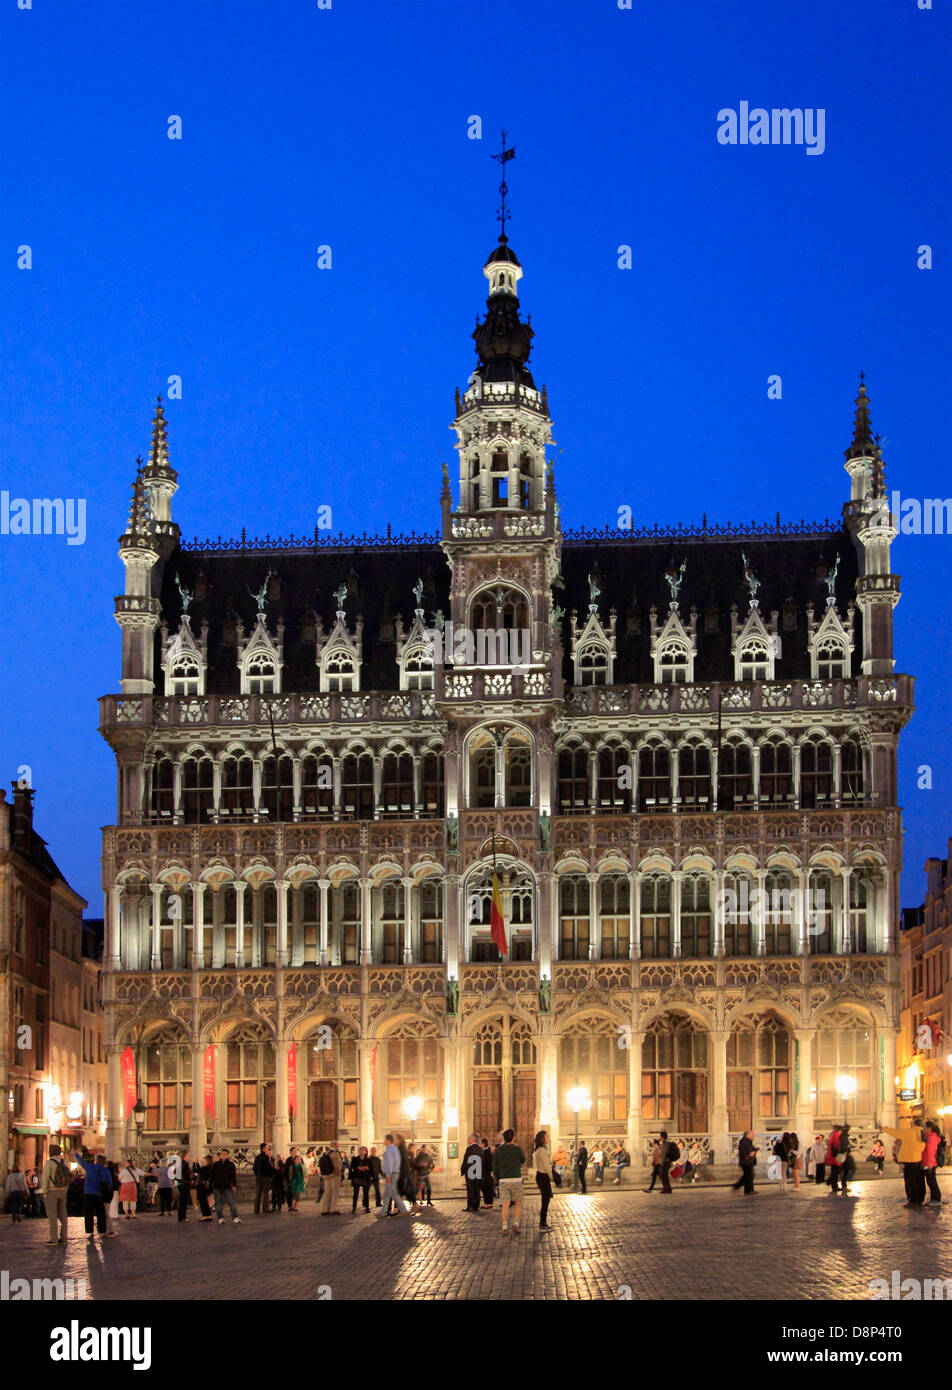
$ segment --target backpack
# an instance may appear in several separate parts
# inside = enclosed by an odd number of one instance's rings
[[[319,1171],[323,1176],[328,1176],[334,1173],[334,1165],[329,1153],[326,1152],[320,1156],[318,1165]]]
[[[674,1164],[679,1162],[681,1156],[679,1147],[676,1142],[669,1140],[666,1148],[665,1161]]]
[[[944,1167],[946,1163],[947,1143],[945,1137],[941,1137],[936,1152],[936,1167]]]
[[[55,1188],[63,1188],[67,1187],[70,1181],[70,1174],[67,1165],[60,1159],[56,1161],[56,1166],[51,1177],[51,1185]]]

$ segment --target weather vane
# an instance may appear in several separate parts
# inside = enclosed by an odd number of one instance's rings
[[[507,242],[506,229],[506,222],[511,216],[506,210],[506,197],[508,189],[505,179],[505,163],[515,157],[515,148],[506,149],[506,133],[504,128],[501,132],[501,152],[492,156],[500,165],[501,176],[500,189],[500,212],[496,215],[501,225],[501,233],[499,239],[503,243]]]

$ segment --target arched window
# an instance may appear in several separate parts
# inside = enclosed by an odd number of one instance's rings
[[[403,940],[405,919],[404,910],[404,886],[400,883],[388,882],[380,890],[380,923],[381,961],[385,964],[401,963],[403,956]]]
[[[248,754],[239,756],[229,756],[223,759],[221,770],[221,792],[220,815],[230,819],[251,817],[254,813],[253,772],[253,760]]]
[[[873,1035],[870,1027],[846,1010],[824,1016],[817,1035],[817,1091],[816,1114],[818,1120],[842,1119],[844,1111],[843,1081],[849,1084],[849,1117],[865,1115],[871,1116],[873,1112],[872,1087],[873,1074]]]
[[[279,690],[276,664],[271,654],[265,651],[257,651],[247,658],[243,666],[245,681],[246,693],[252,694],[261,693],[275,693]]]
[[[145,1132],[152,1135],[187,1130],[191,1122],[191,1075],[190,1050],[173,1028],[167,1027],[155,1033],[140,1047],[140,1066],[145,1080],[143,1100],[146,1106]]]
[[[790,1032],[780,1019],[771,1014],[743,1020],[732,1031],[727,1042],[728,1129],[742,1132],[758,1122],[788,1122],[791,1112],[790,1070],[793,1048]]]
[[[214,792],[213,788],[214,772],[213,764],[210,757],[189,757],[182,762],[182,815],[185,823],[207,823],[212,819],[214,808]]]
[[[751,748],[745,743],[728,743],[721,747],[718,768],[718,807],[722,810],[740,809],[750,804],[753,796],[751,762]]]
[[[329,755],[306,754],[301,761],[301,807],[303,817],[312,817],[331,814],[333,810],[333,766]]]
[[[721,915],[725,955],[731,957],[751,955],[754,883],[749,876],[742,873],[729,873],[725,875]]]
[[[641,897],[641,953],[645,959],[669,958],[671,953],[671,880],[667,875],[649,874],[642,878],[640,887]]]
[[[405,1101],[410,1096],[417,1096],[424,1102],[417,1123],[428,1126],[441,1124],[441,1101],[443,1059],[439,1040],[432,1025],[412,1022],[401,1026],[388,1036],[381,1049],[385,1054],[387,1085],[386,1125],[399,1129],[406,1126]]]
[[[492,493],[492,507],[506,506],[508,501],[509,465],[508,453],[501,449],[492,455],[491,471]]]
[[[506,630],[525,630],[529,628],[528,606],[520,591],[501,585],[483,588],[473,597],[470,608],[470,627],[474,632],[483,629]]]
[[[658,682],[662,684],[679,684],[689,681],[690,663],[690,653],[683,643],[675,642],[666,642],[659,649],[656,657]]]
[[[510,807],[528,807],[531,803],[532,770],[531,765],[531,751],[528,744],[520,739],[510,737],[506,741],[504,753],[505,757],[505,806]]]
[[[433,655],[431,648],[420,646],[413,649],[405,655],[404,662],[406,689],[410,691],[418,690],[423,691],[429,691],[434,689]]]
[[[425,964],[438,964],[442,959],[442,928],[443,918],[442,895],[442,883],[437,877],[430,877],[421,884],[418,893],[420,926],[419,924],[420,956],[421,962]]]
[[[849,876],[849,902],[848,907],[850,935],[850,948],[853,953],[864,954],[868,951],[869,929],[871,922],[870,909],[874,900],[872,885],[863,873],[855,871]]]
[[[601,959],[628,959],[630,954],[630,883],[626,874],[611,874],[602,876],[598,883],[600,946]]]
[[[190,654],[183,654],[175,659],[169,666],[167,674],[167,693],[171,696],[194,696],[200,694],[201,682],[201,670],[197,658]]]
[[[330,920],[329,927],[331,960],[334,965],[357,964],[359,959],[361,916],[360,891],[359,885],[355,879],[350,879],[329,890],[329,906]]]
[[[740,649],[737,662],[737,677],[739,681],[765,681],[769,679],[770,671],[770,655],[768,647],[762,640],[748,639]]]
[[[577,1086],[586,1091],[592,1102],[589,1111],[580,1111],[579,1122],[586,1125],[615,1126],[623,1129],[627,1122],[629,1104],[628,1083],[628,1052],[618,1046],[618,1027],[609,1017],[588,1015],[569,1024],[560,1041],[559,1050],[559,1107],[562,1125],[568,1133],[576,1121],[568,1102],[568,1094]]]
[[[280,755],[276,763],[273,753],[262,756],[260,815],[265,815],[272,820],[287,822],[293,820],[293,759],[287,755]]]
[[[864,793],[863,760],[863,751],[860,742],[852,737],[846,737],[841,744],[841,791],[843,801],[853,801],[862,800]]]
[[[374,789],[373,760],[370,754],[351,754],[344,754],[341,764],[341,813],[345,816],[358,819],[372,819],[374,815]]]
[[[514,872],[499,865],[497,869],[499,878],[510,960],[532,960],[534,898],[534,883],[526,871]],[[474,962],[499,962],[499,952],[491,937],[492,868],[485,867],[469,881],[466,894],[466,918],[470,940],[470,959]]]
[[[647,745],[639,751],[638,772],[639,810],[643,812],[652,809],[670,808],[671,794],[670,752],[667,748],[654,745]]]
[[[650,1024],[642,1045],[642,1117],[655,1128],[667,1123],[669,1127],[677,1126],[678,1135],[703,1134],[708,1130],[707,1090],[708,1054],[708,1036],[691,1018],[672,1013]]]
[[[590,794],[589,769],[589,751],[583,747],[576,746],[568,748],[564,748],[558,753],[559,810],[563,814],[577,813],[589,810]]]
[[[250,951],[250,963],[253,968],[274,966],[276,958],[277,911],[277,893],[273,882],[267,882],[245,894],[245,911],[246,915],[245,936],[246,962]]]
[[[156,818],[167,819],[172,817],[174,810],[174,773],[172,759],[165,757],[160,757],[153,766],[152,779],[152,813]]]
[[[630,811],[632,792],[631,752],[625,747],[614,746],[598,750],[597,758],[597,807],[599,811]]]
[[[806,905],[806,926],[809,954],[829,954],[833,948],[833,877],[828,871],[811,871],[809,878],[809,891]]]
[[[357,1041],[350,1031],[336,1025],[320,1025],[317,1031],[298,1045],[302,1061],[306,1057],[308,1138],[312,1142],[327,1142],[337,1139],[339,1124],[355,1128],[358,1122],[358,1078],[359,1074]]]
[[[409,753],[388,753],[383,756],[382,763],[381,792],[381,815],[391,818],[412,816],[414,809],[413,795],[414,791],[413,758]]]
[[[681,884],[680,935],[682,956],[688,958],[711,956],[712,919],[710,895],[710,878],[698,875],[685,875]]]
[[[775,806],[783,806],[794,799],[792,772],[791,748],[788,743],[776,740],[769,740],[760,745],[760,800],[762,805]]]
[[[590,907],[589,882],[584,875],[566,875],[559,880],[560,919],[560,960],[587,960],[589,956],[590,934]]]
[[[291,965],[296,967],[318,963],[319,958],[320,892],[315,882],[310,881],[292,887],[288,900],[290,956]]]
[[[532,462],[530,455],[524,452],[520,457],[519,481],[520,493],[520,507],[525,510],[530,508],[531,502]]]
[[[323,663],[324,687],[325,692],[354,692],[356,688],[355,665],[353,657],[346,651],[340,650],[326,656]]]
[[[796,888],[792,875],[785,871],[771,870],[766,874],[764,885],[765,901],[763,907],[765,942],[765,955],[786,955],[790,953],[795,917],[795,898]]]
[[[800,748],[800,801],[802,807],[809,808],[829,802],[832,797],[833,785],[832,746],[830,742],[825,740],[817,742],[806,742]]]
[[[842,641],[833,636],[824,637],[817,645],[815,653],[816,679],[828,679],[847,678],[850,674],[848,649]]]
[[[444,782],[443,757],[441,753],[430,751],[423,753],[421,771],[421,793],[422,797],[421,814],[429,818],[435,817],[442,818],[444,814]]]
[[[231,1037],[226,1046],[226,1086],[227,1130],[232,1131],[249,1131],[256,1139],[259,1130],[263,1130],[273,1118],[275,1061],[272,1043],[263,1039],[263,1029],[250,1024],[241,1026]]]
[[[472,748],[470,763],[470,806],[478,808],[492,808],[495,804],[495,744],[491,742],[482,742]]]
[[[678,766],[678,792],[680,805],[686,809],[703,809],[709,805],[711,792],[710,779],[710,751],[706,746],[694,744],[685,744],[679,749]]]
[[[579,649],[576,659],[577,665],[577,684],[581,686],[604,685],[608,683],[610,655],[608,649],[601,643],[589,642]]]

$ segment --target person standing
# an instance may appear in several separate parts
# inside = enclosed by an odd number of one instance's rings
[[[535,1137],[533,1157],[536,1184],[540,1191],[541,1201],[539,1225],[540,1232],[548,1232],[552,1230],[547,1221],[547,1214],[552,1195],[552,1159],[547,1145],[549,1137],[545,1131],[539,1131]]]
[[[788,1156],[795,1193],[800,1190],[800,1185],[802,1166],[802,1156],[800,1150],[800,1142],[798,1136],[795,1132],[788,1135]]]
[[[907,1207],[921,1206],[925,1199],[925,1176],[922,1164],[925,1142],[924,1131],[912,1121],[906,1125],[895,1128],[882,1126],[882,1132],[899,1141],[898,1160],[902,1167]]]
[[[426,1145],[422,1144],[419,1148],[413,1161],[413,1171],[417,1203],[422,1208],[424,1196],[426,1200],[425,1205],[432,1206],[430,1174],[434,1165],[434,1161]]]
[[[584,1139],[580,1139],[579,1143],[579,1147],[575,1155],[575,1169],[577,1176],[577,1181],[582,1194],[587,1194],[586,1177],[586,1172],[588,1165],[589,1158]]]
[[[226,1201],[231,1211],[233,1224],[240,1224],[235,1197],[237,1186],[237,1171],[234,1163],[231,1159],[227,1148],[218,1150],[218,1157],[212,1168],[212,1185],[219,1224],[224,1224],[224,1208]]]
[[[254,1206],[254,1215],[267,1214],[269,1210],[269,1197],[274,1171],[274,1167],[271,1155],[272,1150],[269,1144],[262,1142],[259,1146],[259,1152],[253,1163],[253,1172],[256,1184]]]
[[[372,1165],[368,1151],[365,1146],[361,1146],[350,1164],[349,1175],[353,1190],[352,1215],[356,1215],[358,1199],[362,1197],[362,1206],[364,1214],[370,1215],[369,1196],[369,1191],[372,1178]]]
[[[672,1191],[670,1180],[670,1173],[672,1166],[680,1159],[680,1151],[677,1144],[669,1140],[667,1131],[662,1130],[660,1134],[660,1148],[661,1154],[660,1169],[661,1187],[662,1193],[670,1195]]]
[[[337,1142],[332,1142],[321,1157],[320,1170],[324,1178],[325,1188],[320,1210],[321,1216],[339,1215],[338,1204],[342,1165],[342,1161]]]
[[[652,1167],[649,1187],[643,1190],[647,1193],[653,1191],[656,1183],[661,1174],[662,1152],[662,1144],[660,1140],[656,1140],[652,1145],[651,1156],[651,1163]]]
[[[70,1180],[69,1168],[63,1159],[61,1147],[56,1144],[50,1144],[49,1155],[41,1174],[41,1190],[44,1196],[49,1228],[49,1238],[45,1244],[52,1245],[68,1242],[68,1224],[67,1193]]]
[[[738,1149],[738,1162],[741,1168],[741,1176],[732,1186],[735,1191],[743,1187],[744,1195],[754,1195],[754,1172],[758,1150],[754,1142],[754,1135],[752,1130],[747,1130],[739,1142]]]
[[[592,1153],[592,1163],[594,1171],[594,1180],[596,1184],[602,1185],[605,1162],[605,1153],[601,1146],[597,1145]]]
[[[515,1132],[510,1128],[503,1131],[502,1142],[497,1148],[493,1156],[493,1172],[498,1181],[502,1216],[502,1233],[508,1233],[508,1222],[509,1206],[513,1205],[513,1233],[519,1234],[522,1203],[522,1169],[526,1161],[524,1151],[513,1143]]]
[[[925,1123],[924,1134],[925,1143],[922,1159],[922,1167],[930,1195],[927,1205],[937,1206],[941,1204],[941,1194],[937,1180],[937,1155],[942,1136],[940,1130],[934,1121],[930,1120]]]
[[[470,1134],[460,1167],[460,1172],[465,1181],[467,1197],[466,1211],[480,1212],[480,1196],[483,1177],[483,1152],[476,1134]]]
[[[376,1147],[371,1147],[369,1154],[372,1172],[371,1181],[374,1188],[375,1196],[375,1205],[378,1210],[381,1205],[380,1184],[382,1168],[380,1158],[377,1153]]]
[[[841,1125],[835,1124],[828,1137],[824,1159],[825,1166],[828,1175],[826,1180],[832,1194],[836,1194],[838,1181],[837,1169],[839,1165],[837,1159],[841,1129]]]
[[[812,1164],[815,1185],[823,1185],[825,1178],[826,1144],[823,1134],[815,1135],[815,1140],[809,1152],[810,1160]]]
[[[119,1217],[119,1197],[120,1189],[118,1164],[112,1163],[107,1163],[107,1167],[111,1186],[111,1191],[107,1207],[107,1235],[112,1236],[118,1235],[117,1225]]]
[[[211,1155],[206,1155],[202,1164],[198,1169],[196,1191],[200,1214],[200,1222],[212,1221],[212,1215],[210,1201],[212,1186],[213,1162]]]
[[[10,1213],[13,1225],[21,1223],[24,1204],[28,1194],[28,1187],[25,1176],[17,1164],[13,1164],[8,1174],[4,1187],[4,1193],[9,1201]]]
[[[855,1160],[853,1156],[850,1129],[848,1123],[841,1126],[837,1149],[837,1157],[839,1161],[833,1166],[832,1191],[836,1192],[836,1177],[839,1176],[841,1196],[849,1196],[848,1183],[852,1178],[855,1171]]]
[[[179,1223],[186,1220],[190,1202],[192,1178],[188,1150],[182,1150],[176,1158],[170,1163],[168,1171],[170,1178],[174,1184],[177,1197],[177,1216]]]
[[[399,1190],[399,1181],[401,1165],[401,1156],[393,1135],[389,1132],[385,1137],[385,1147],[381,1162],[381,1168],[383,1179],[382,1206],[377,1215],[379,1219],[386,1219],[390,1214],[391,1201],[395,1208],[395,1214],[405,1216],[409,1214],[409,1210],[404,1202]]]
[[[168,1163],[159,1163],[157,1167],[157,1187],[160,1209],[160,1216],[171,1214],[173,1186],[170,1176]]]
[[[487,1138],[483,1137],[480,1142],[482,1151],[483,1165],[482,1194],[485,1208],[492,1209],[495,1193],[495,1182],[492,1167],[493,1154]]]
[[[135,1219],[138,1196],[138,1182],[144,1176],[143,1172],[130,1161],[118,1168],[119,1200],[124,1209],[124,1215],[126,1219]]]
[[[106,1202],[111,1199],[112,1189],[104,1154],[97,1154],[95,1161],[77,1152],[73,1156],[74,1161],[84,1170],[85,1178],[83,1204],[85,1230],[88,1244],[94,1241],[93,1227],[95,1223],[98,1234],[105,1237],[108,1233],[106,1218]]]
[[[419,1212],[421,1208],[416,1197],[416,1187],[412,1165],[415,1154],[415,1145],[408,1146],[405,1137],[402,1133],[397,1133],[396,1138],[396,1145],[400,1155],[401,1163],[399,1182],[400,1190],[405,1199],[412,1207],[415,1212]]]
[[[779,1166],[778,1178],[779,1182],[779,1189],[782,1194],[786,1192],[786,1177],[789,1158],[789,1134],[785,1131],[773,1145],[773,1156],[778,1160]]]

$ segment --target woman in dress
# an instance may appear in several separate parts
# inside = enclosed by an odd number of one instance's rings
[[[288,1195],[288,1206],[289,1212],[298,1212],[300,1200],[305,1191],[306,1185],[306,1178],[304,1164],[297,1148],[293,1148],[285,1165],[285,1173]]]

